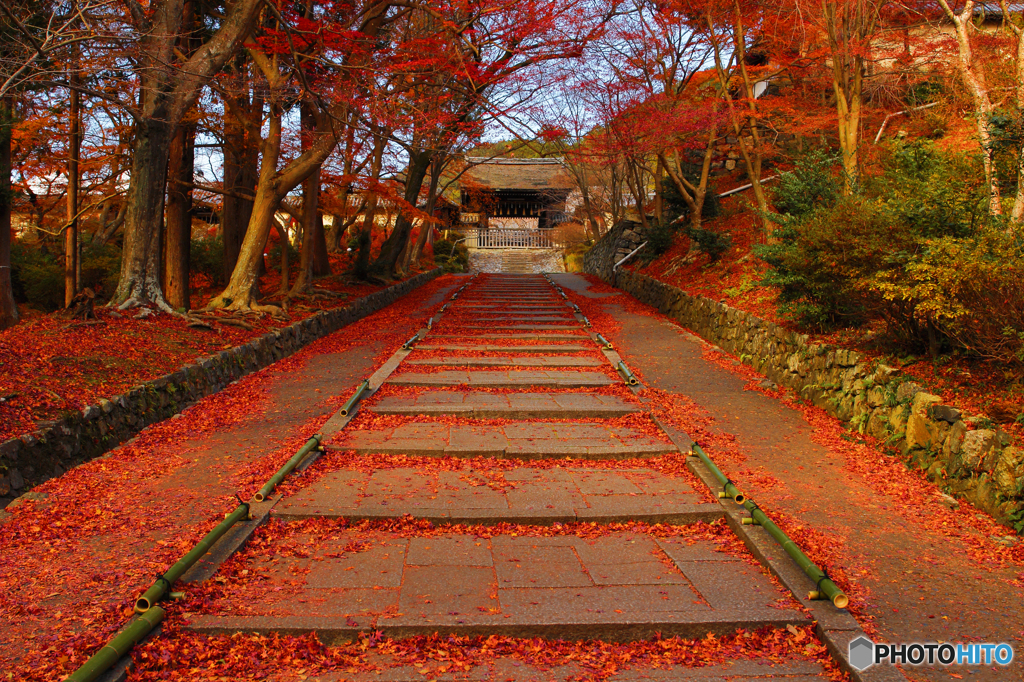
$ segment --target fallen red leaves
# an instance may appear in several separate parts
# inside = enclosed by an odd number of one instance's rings
[[[73,670],[125,623],[136,596],[236,506],[235,492],[247,498],[306,441],[347,396],[326,397],[316,405],[319,416],[300,424],[280,420],[271,436],[262,423],[274,399],[267,388],[282,372],[300,370],[318,354],[342,351],[359,344],[380,343],[390,353],[415,321],[409,315],[451,282],[444,277],[409,294],[390,307],[318,341],[280,363],[246,377],[171,419],[144,430],[136,439],[35,489],[44,496],[8,509],[9,516],[0,526],[0,544],[5,550],[0,566],[0,632],[0,669],[32,674],[33,679],[56,679]]]
[[[0,441],[34,430],[42,423],[122,393],[141,383],[172,372],[194,360],[243,344],[265,333],[300,320],[321,310],[350,305],[356,298],[382,288],[368,283],[344,283],[339,279],[329,287],[344,296],[309,300],[291,307],[291,320],[279,321],[267,316],[246,318],[252,330],[212,322],[213,331],[192,329],[184,318],[162,314],[136,320],[137,311],[118,312],[105,308],[97,308],[98,324],[75,325],[54,315],[41,316],[0,332],[0,397],[6,398],[0,404]]]

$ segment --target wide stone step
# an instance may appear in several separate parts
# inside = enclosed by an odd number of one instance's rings
[[[475,339],[525,339],[529,340],[536,339],[572,339],[581,340],[590,339],[589,335],[581,327],[576,333],[556,332],[534,333],[503,333],[499,334],[483,333],[462,334],[440,333],[431,332],[428,336],[435,339],[439,338],[450,339],[470,338]]]
[[[603,373],[579,371],[558,371],[554,370],[540,371],[513,370],[507,371],[470,371],[453,370],[428,373],[404,372],[392,376],[387,380],[389,384],[413,386],[457,386],[506,387],[511,388],[537,386],[546,386],[568,388],[606,386],[620,383],[618,379],[613,379]]]
[[[472,418],[550,419],[611,418],[638,412],[639,408],[615,396],[581,393],[499,393],[444,391],[423,391],[414,396],[387,396],[370,409],[380,414],[429,415],[455,415]]]
[[[571,457],[601,459],[619,459],[654,456],[678,452],[672,443],[656,439],[634,429],[597,424],[526,422],[497,426],[448,425],[434,422],[414,422],[399,426],[373,430],[342,431],[324,444],[330,449],[352,451],[362,454],[384,454],[471,457],[479,456],[518,459],[537,459],[557,457]]]
[[[594,346],[587,346],[572,344],[515,345],[515,346],[487,344],[472,345],[466,344],[447,344],[443,345],[433,344],[423,344],[413,347],[417,351],[459,351],[482,352],[505,352],[528,353],[561,354],[589,351],[593,350]]]
[[[683,523],[720,518],[724,513],[721,506],[710,502],[684,479],[645,469],[612,471],[601,469],[544,469],[521,467],[514,470],[490,472],[485,477],[471,470],[440,471],[406,468],[376,470],[342,469],[328,473],[311,486],[283,500],[276,509],[279,519],[319,517],[362,519],[400,518],[407,515],[440,523],[493,524],[508,521],[533,524],[642,521],[652,523]]]
[[[675,635],[694,638],[767,626],[806,625],[810,622],[748,557],[725,552],[712,541],[688,537],[685,526],[678,526],[679,537],[660,537],[640,532],[617,532],[595,538],[572,535],[497,535],[489,538],[457,533],[428,537],[410,537],[384,531],[352,531],[340,525],[318,529],[315,544],[306,543],[300,524],[288,524],[274,541],[283,548],[299,544],[305,551],[278,552],[273,545],[230,578],[231,586],[208,604],[214,614],[189,618],[187,628],[204,633],[255,632],[269,634],[315,633],[322,644],[331,645],[371,631],[395,638],[429,634],[484,635],[630,641]]]
[[[454,356],[446,356],[441,358],[420,359],[406,360],[407,365],[465,367],[592,367],[606,365],[607,361],[599,360],[595,358],[575,357],[526,357],[480,356],[476,357]]]

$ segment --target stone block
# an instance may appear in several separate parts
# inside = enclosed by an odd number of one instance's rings
[[[938,421],[943,421],[949,424],[953,424],[960,420],[961,416],[961,411],[955,407],[944,405],[940,405],[936,404],[931,406],[927,415],[932,419]]]
[[[1015,447],[1006,447],[999,456],[994,471],[993,480],[1000,492],[1006,497],[1018,497],[1021,493],[1021,489],[1024,485],[1024,451]]]
[[[867,422],[866,433],[871,436],[881,439],[885,439],[889,434],[889,415],[885,407],[876,407],[872,412]]]
[[[882,406],[886,403],[886,392],[884,388],[877,385],[875,385],[867,390],[867,400],[870,407],[875,408]]]
[[[967,432],[964,437],[962,447],[957,460],[960,465],[967,473],[977,473],[990,470],[995,460],[997,440],[995,432],[987,428]]]
[[[903,382],[897,387],[896,396],[897,400],[901,402],[910,399],[921,390],[921,386],[914,382]]]
[[[920,391],[914,396],[906,428],[906,439],[909,449],[925,449],[939,446],[943,441],[948,426],[943,422],[935,422],[928,418],[928,409],[941,401],[940,397]]]

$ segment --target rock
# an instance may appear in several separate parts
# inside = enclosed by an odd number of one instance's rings
[[[909,407],[904,405],[899,405],[890,412],[888,420],[891,430],[894,434],[901,434],[905,433],[908,416]]]
[[[897,369],[884,364],[879,364],[876,368],[874,373],[872,376],[873,381],[877,384],[886,384],[894,375],[898,373]]]
[[[938,446],[942,441],[948,426],[943,422],[934,422],[927,417],[929,408],[942,400],[937,396],[923,392],[919,392],[914,396],[906,429],[906,439],[909,449],[925,449]]]
[[[948,465],[952,466],[956,458],[959,454],[961,450],[964,438],[968,431],[966,424],[962,421],[958,421],[952,425],[944,442],[942,451],[944,459]]]
[[[964,438],[960,454],[958,458],[961,465],[967,472],[977,473],[990,470],[993,451],[997,442],[995,432],[986,428],[967,432]]]
[[[881,439],[885,439],[889,434],[889,424],[888,415],[883,407],[876,407],[867,421],[866,431],[868,435]]]
[[[766,379],[759,382],[758,386],[767,390],[773,391],[778,389],[778,385],[774,382]]]
[[[914,382],[903,382],[897,387],[896,396],[897,400],[901,402],[910,399],[921,390],[921,386]]]
[[[18,469],[11,469],[9,473],[10,484],[13,489],[22,489],[25,485],[25,481],[22,475]]]
[[[867,390],[867,399],[870,406],[874,408],[880,407],[886,403],[886,392],[884,388],[880,386],[875,385]]]
[[[994,481],[1000,492],[1007,497],[1015,497],[1021,494],[1021,489],[1024,485],[1024,451],[1015,447],[1006,447],[999,456],[993,474]]]
[[[929,417],[934,420],[940,420],[952,424],[960,420],[962,414],[960,410],[954,407],[945,405],[933,405],[929,411]]]
[[[954,511],[958,509],[960,505],[957,499],[944,493],[938,492],[936,495],[936,499],[940,504],[949,509]]]
[[[8,476],[0,476],[0,496],[5,496],[9,494],[11,490],[10,482]]]

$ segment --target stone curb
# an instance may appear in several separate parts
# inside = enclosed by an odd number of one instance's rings
[[[251,340],[247,343],[188,364],[174,372],[141,384],[122,395],[103,400],[61,420],[49,423],[38,430],[0,443],[0,509],[20,494],[49,479],[61,475],[72,467],[102,455],[130,438],[146,427],[170,417],[203,398],[219,391],[232,382],[293,354],[310,343],[380,310],[411,291],[443,274],[442,268],[436,268],[356,300],[346,307],[319,312],[309,317]]]

